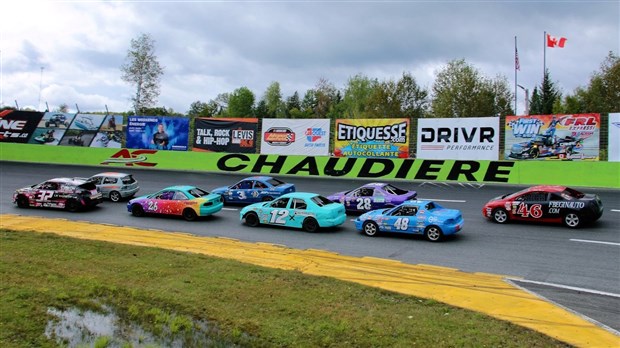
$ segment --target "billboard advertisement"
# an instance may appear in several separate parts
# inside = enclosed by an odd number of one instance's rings
[[[422,159],[435,159],[497,160],[499,156],[500,133],[499,128],[500,121],[498,117],[478,117],[474,118],[418,119],[417,148],[416,157]]]
[[[46,112],[41,119],[30,139],[29,143],[35,144],[54,145],[58,145],[72,122],[76,115],[67,113],[55,112]]]
[[[339,157],[368,157],[391,158],[405,158],[409,157],[409,132],[410,124],[409,119],[337,119],[335,129],[334,152],[334,156]]]
[[[193,151],[219,152],[238,153],[256,153],[256,138],[258,122],[258,118],[195,118],[195,125]]]
[[[329,136],[330,119],[262,119],[261,154],[277,154],[294,155],[325,156],[329,154]]]
[[[20,111],[8,109],[0,111],[0,142],[27,143],[36,130],[43,116],[42,112]]]
[[[608,161],[616,162],[620,161],[620,113],[609,113],[608,140]]]
[[[182,117],[158,116],[128,116],[126,136],[126,147],[134,149],[148,149],[165,150],[186,151],[188,147],[189,123],[189,119]]]
[[[505,128],[505,159],[520,160],[599,160],[600,114],[591,113],[587,114],[555,115],[506,116]]]

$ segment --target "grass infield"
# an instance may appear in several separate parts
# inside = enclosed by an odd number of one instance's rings
[[[218,258],[160,249],[74,239],[48,234],[0,230],[0,347],[52,347],[58,344],[43,334],[50,318],[48,308],[77,308],[99,312],[112,307],[121,320],[136,324],[156,336],[176,335],[187,347],[196,342],[196,332],[207,336],[211,346],[286,347],[566,347],[563,343],[531,330],[478,313],[450,306],[431,300],[417,298],[329,278],[304,275],[298,272],[271,269]],[[109,337],[100,337],[94,346],[105,347],[110,343]],[[200,331],[197,323],[206,323],[212,329]]]

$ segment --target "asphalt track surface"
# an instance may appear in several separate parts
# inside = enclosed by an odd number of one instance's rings
[[[575,230],[553,225],[521,224],[498,225],[484,219],[481,214],[482,205],[491,198],[520,189],[522,186],[451,184],[400,181],[394,183],[399,187],[416,190],[419,198],[432,199],[447,207],[461,210],[466,223],[462,232],[441,243],[431,243],[418,236],[403,236],[385,235],[372,238],[364,236],[356,231],[351,220],[341,226],[313,234],[291,229],[267,227],[249,228],[239,221],[240,206],[229,206],[215,215],[192,223],[173,217],[152,217],[136,218],[127,212],[125,203],[106,202],[93,210],[75,213],[49,209],[17,209],[12,202],[12,193],[17,188],[39,183],[53,177],[82,177],[108,170],[132,173],[140,183],[139,195],[154,192],[164,187],[177,184],[195,185],[208,190],[234,183],[248,175],[142,170],[129,167],[96,167],[51,165],[24,163],[0,162],[0,213],[62,218],[170,231],[182,231],[201,236],[228,237],[250,242],[262,242],[279,244],[298,249],[320,249],[353,256],[370,256],[401,261],[412,264],[428,264],[456,268],[466,272],[482,272],[499,274],[522,279],[515,284],[595,321],[612,330],[620,331],[620,190],[584,188],[579,189],[600,195],[605,208],[602,218],[594,224]],[[296,177],[279,177],[285,181],[295,183],[298,191],[316,192],[325,195],[352,188],[373,180],[327,179]]]

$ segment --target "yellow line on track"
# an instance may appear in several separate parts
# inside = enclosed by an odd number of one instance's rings
[[[579,347],[620,347],[620,337],[562,308],[535,296],[504,281],[504,276],[484,273],[468,273],[450,268],[428,265],[416,265],[372,257],[353,257],[316,249],[302,250],[266,243],[249,243],[229,238],[203,237],[182,233],[176,233],[66,220],[4,214],[0,216],[0,227],[11,230],[50,233],[76,238],[169,249],[230,259],[262,266],[287,270],[295,270],[311,275],[326,276],[419,297],[432,299],[455,306],[476,311],[535,330],[557,339]]]

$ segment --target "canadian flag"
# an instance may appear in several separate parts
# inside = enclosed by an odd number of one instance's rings
[[[564,48],[567,39],[563,37],[560,37],[559,39],[549,34],[547,34],[547,47],[555,48],[554,47]]]

